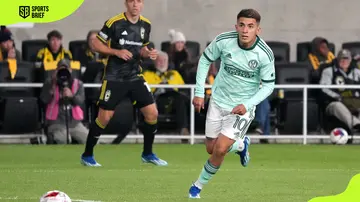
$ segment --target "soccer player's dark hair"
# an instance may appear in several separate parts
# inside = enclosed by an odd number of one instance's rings
[[[260,23],[261,19],[261,17],[259,13],[260,12],[258,12],[254,9],[244,9],[240,11],[237,16],[237,20],[242,17],[247,18],[251,18],[255,19],[257,23]]]

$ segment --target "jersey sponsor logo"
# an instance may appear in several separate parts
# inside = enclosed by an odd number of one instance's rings
[[[144,44],[141,42],[137,42],[126,40],[122,38],[120,39],[119,40],[119,44],[122,45],[126,45],[124,44],[129,45],[141,46]]]
[[[256,73],[254,72],[249,72],[234,68],[229,66],[230,65],[225,64],[225,68],[224,66],[225,71],[229,73],[230,74],[243,77],[246,78],[252,78],[256,76]]]
[[[258,64],[258,61],[256,60],[251,60],[248,62],[248,66],[253,69],[257,68]]]
[[[144,39],[145,35],[145,28],[141,27],[140,31],[141,39]]]
[[[103,39],[107,40],[108,39],[108,35],[107,35],[104,33],[100,31],[99,34]]]

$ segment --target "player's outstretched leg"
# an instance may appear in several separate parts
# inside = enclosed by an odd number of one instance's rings
[[[91,124],[85,147],[85,151],[84,152],[81,156],[81,163],[86,166],[95,167],[99,167],[102,166],[98,163],[97,163],[94,157],[94,148],[97,143],[100,136],[103,132],[107,124],[111,118],[114,112],[112,111],[105,110],[99,109],[99,113],[98,116],[95,121]]]
[[[228,153],[230,153],[234,152],[240,156],[240,160],[241,164],[245,167],[247,166],[250,160],[249,151],[248,153],[250,142],[250,138],[246,136],[244,140],[239,139],[234,142],[230,147],[228,150]],[[211,154],[212,154],[214,147],[215,144],[217,139],[207,139],[206,142],[206,148],[208,153]]]
[[[167,162],[157,157],[158,156],[152,152],[154,151],[152,151],[155,135],[157,131],[157,111],[155,103],[142,108],[141,110],[144,116],[145,117],[143,122],[140,126],[140,130],[141,130],[144,136],[144,143],[143,152],[141,156],[143,162],[146,163],[151,163],[158,166],[167,166],[168,164]]]
[[[230,147],[234,144],[235,141],[221,134],[220,134],[215,143],[211,156],[206,162],[201,172],[199,177],[195,183],[193,183],[189,190],[189,198],[200,198],[200,193],[204,185],[208,183],[217,172],[219,169],[223,161],[225,156],[228,152]]]
[[[247,136],[246,135],[243,142],[243,146],[244,145],[242,150],[240,150],[236,151],[236,155],[237,153],[240,157],[240,160],[241,164],[245,167],[247,166],[250,160],[249,148],[250,144],[250,138]]]

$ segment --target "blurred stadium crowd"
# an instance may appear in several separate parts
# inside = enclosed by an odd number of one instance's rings
[[[68,68],[73,78],[78,80],[77,87],[69,86],[70,93],[77,97],[79,101],[71,105],[81,107],[81,116],[75,117],[75,111],[71,111],[69,121],[72,143],[84,143],[87,133],[87,127],[94,119],[97,112],[96,102],[100,92],[98,88],[84,88],[82,83],[100,83],[107,60],[105,56],[93,51],[89,42],[95,38],[98,31],[93,29],[81,40],[72,41],[68,44],[62,44],[63,37],[60,31],[54,30],[44,35],[44,39],[22,41],[21,47],[12,40],[12,31],[2,25],[0,33],[0,83],[50,83],[57,78],[59,67]],[[270,41],[266,43],[272,48],[276,61],[276,84],[322,84],[326,85],[337,84],[358,84],[360,77],[360,42],[353,42],[343,43],[341,49],[336,50],[334,44],[321,37],[315,37],[311,42],[299,42],[296,47],[297,57],[297,62],[290,62],[290,46],[288,42]],[[41,88],[6,87],[0,88],[0,107],[1,113],[0,124],[0,132],[4,134],[45,133],[48,137],[48,143],[66,143],[65,121],[61,107],[57,117],[50,118],[49,110],[56,101],[46,97],[46,93],[50,93],[50,97],[57,94],[55,90],[45,86]],[[143,75],[148,84],[195,84],[196,78],[197,63],[202,51],[199,43],[195,41],[187,41],[184,33],[174,30],[169,30],[169,39],[164,39],[160,47],[156,47],[160,52],[156,61],[144,60],[142,65]],[[308,131],[317,134],[329,131],[336,127],[344,127],[351,135],[360,129],[359,108],[360,110],[359,95],[358,90],[334,89],[309,90],[308,105]],[[251,128],[253,132],[263,135],[278,134],[302,134],[302,106],[303,93],[302,89],[276,89],[272,96],[257,106],[256,118]],[[171,89],[151,88],[159,109],[159,133],[189,135],[190,105],[190,89]],[[127,133],[135,129],[140,115],[133,107],[133,101],[125,100],[118,108],[107,130],[107,134],[120,134],[112,143],[119,143]],[[206,106],[204,112],[195,115],[196,134],[204,134]],[[219,60],[211,65],[207,80],[208,84],[212,85],[220,68],[221,61]],[[206,92],[206,99],[210,99],[211,91],[209,88]],[[67,64],[63,58],[72,61]],[[261,140],[263,144],[268,140]],[[151,42],[149,46],[155,47]]]

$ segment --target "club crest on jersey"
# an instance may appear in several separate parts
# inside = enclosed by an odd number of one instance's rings
[[[253,69],[257,68],[258,64],[258,61],[254,60],[251,60],[248,62],[248,66]]]
[[[337,76],[335,79],[335,84],[338,85],[345,85],[345,81],[344,77],[340,76]],[[345,91],[345,89],[337,89],[340,91]]]
[[[145,35],[145,28],[141,27],[140,31],[141,39],[144,39]]]
[[[107,102],[109,99],[111,95],[111,91],[109,90],[108,89],[105,93],[104,97],[104,101]]]
[[[335,83],[338,85],[344,85],[345,84],[345,80],[344,77],[340,76],[337,76],[335,79]]]

